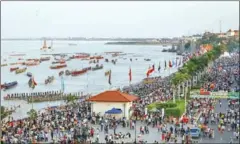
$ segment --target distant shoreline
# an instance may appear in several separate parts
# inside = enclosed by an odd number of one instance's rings
[[[126,42],[127,41],[123,42],[108,42],[104,44],[107,45],[173,45],[171,43],[167,44],[166,43],[154,42],[139,41],[130,41]]]

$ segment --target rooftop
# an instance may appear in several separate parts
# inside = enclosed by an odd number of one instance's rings
[[[111,90],[113,91],[106,91],[96,95],[88,99],[87,101],[102,102],[130,102],[134,101],[138,99],[138,97],[124,93],[121,92],[116,90]]]

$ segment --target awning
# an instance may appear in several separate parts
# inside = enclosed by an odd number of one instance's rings
[[[112,109],[105,112],[107,114],[121,114],[122,112],[122,110],[121,109],[113,108]]]

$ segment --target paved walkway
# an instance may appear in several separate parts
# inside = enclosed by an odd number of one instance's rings
[[[228,132],[226,128],[226,131],[222,134],[221,135],[218,131],[217,124],[213,124],[209,123],[210,128],[213,128],[214,130],[214,135],[215,135],[213,139],[205,138],[199,140],[199,143],[229,143],[230,141],[230,137],[233,137],[233,133],[232,131]],[[225,113],[228,108],[228,101],[225,99],[223,99],[221,100],[222,104],[220,108],[219,102],[217,102],[215,108],[215,112],[220,113],[218,112],[222,112]],[[234,143],[238,143],[235,139]]]

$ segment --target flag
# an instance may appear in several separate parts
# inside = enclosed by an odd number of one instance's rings
[[[154,71],[154,67],[151,68],[150,66],[146,74],[147,76],[148,78],[150,74]],[[153,64],[153,66],[154,66],[154,65]]]
[[[132,80],[132,76],[131,67],[129,70],[129,82],[133,81]]]
[[[109,75],[108,82],[111,86],[111,71],[110,69],[109,73],[108,77]]]
[[[176,66],[175,65],[175,63],[173,59],[172,61],[172,67]]]
[[[173,67],[172,66],[172,64],[170,60],[169,61],[169,68]]]
[[[180,58],[178,66],[182,65],[181,64],[181,58]]]
[[[62,92],[64,93],[65,88],[63,76],[61,76],[61,80]]]
[[[28,82],[30,88],[34,89],[37,84],[34,79],[35,78],[31,77]]]
[[[167,68],[167,63],[165,59],[165,66],[164,70],[168,69]]]
[[[177,59],[178,61],[177,57],[176,60],[175,67],[178,67]]]
[[[160,72],[161,69],[160,62],[159,63],[158,71]]]
[[[105,72],[105,76],[109,76],[110,72],[110,70]]]

